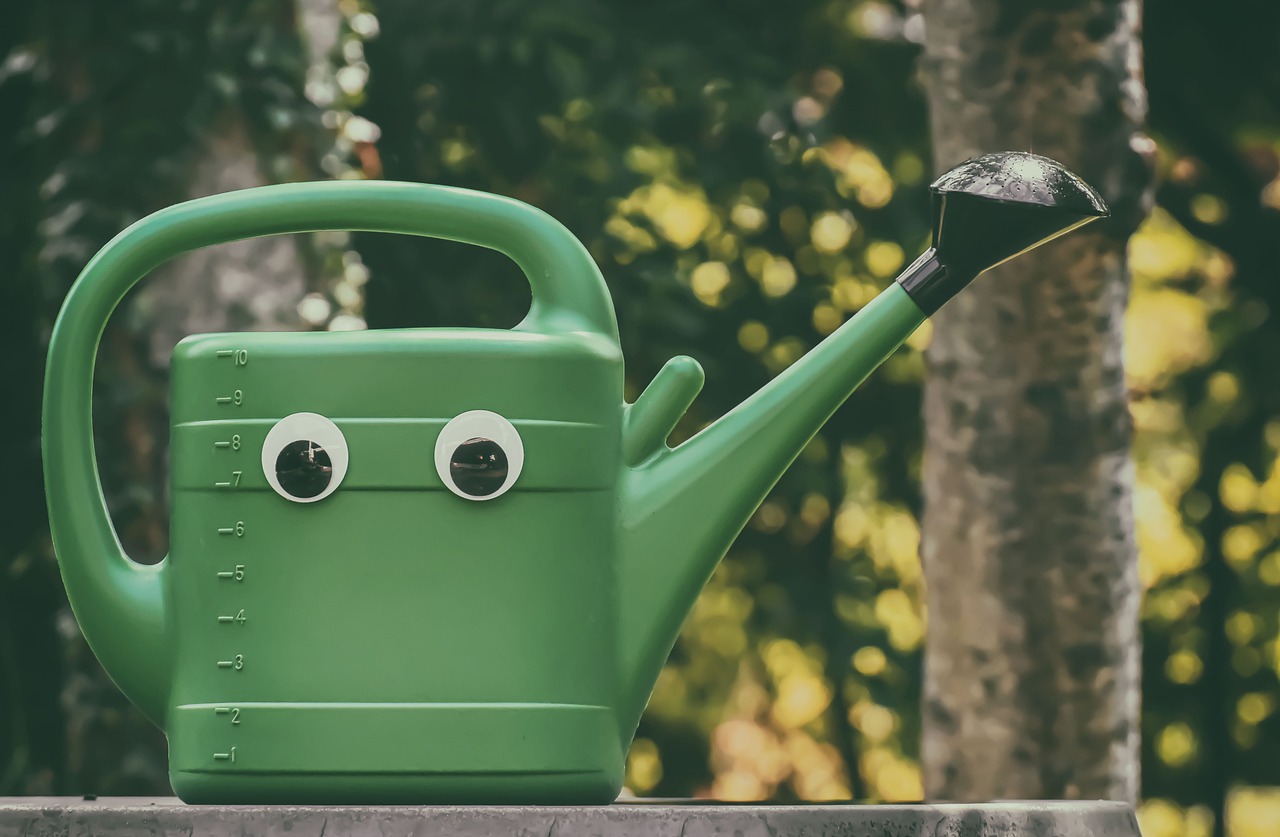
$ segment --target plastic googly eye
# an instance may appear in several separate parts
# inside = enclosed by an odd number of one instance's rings
[[[476,501],[492,500],[507,492],[519,477],[524,461],[523,443],[515,427],[500,414],[476,409],[456,416],[440,431],[435,448],[435,461],[438,474],[446,486],[457,496]]]
[[[329,419],[319,414],[303,412],[290,415],[277,422],[268,433],[263,445],[262,464],[264,476],[277,494],[293,502],[312,503],[328,497],[340,486],[348,468],[349,454],[345,438],[340,429]]]

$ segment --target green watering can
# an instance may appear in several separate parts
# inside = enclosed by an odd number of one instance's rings
[[[122,232],[92,259],[67,296],[50,343],[44,400],[44,457],[52,534],[72,608],[93,650],[116,683],[169,737],[171,786],[190,803],[607,803],[621,790],[625,755],[653,685],[700,587],[783,471],[839,404],[932,313],[981,271],[1108,212],[1095,191],[1050,159],[1003,153],[970,161],[934,183],[934,245],[865,308],[777,378],[713,425],[672,450],[665,440],[702,385],[703,370],[688,356],[671,359],[634,404],[623,403],[623,362],[612,303],[597,266],[574,236],[545,213],[513,200],[471,191],[399,182],[315,182],[257,188],[190,201],[155,213]],[[144,274],[183,251],[249,237],[334,229],[391,232],[456,240],[502,251],[521,267],[533,289],[533,307],[513,330],[423,329],[337,333],[244,333],[194,335],[177,345],[172,362],[171,554],[157,566],[140,566],[124,556],[103,502],[91,429],[91,385],[97,346],[110,312]]]

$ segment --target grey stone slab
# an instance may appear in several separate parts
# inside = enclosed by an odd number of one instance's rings
[[[170,798],[110,798],[106,799],[34,798],[0,798],[0,837],[618,837],[636,835],[659,837],[1141,837],[1132,807],[1117,802],[1016,802],[968,805],[732,805],[684,800],[629,802],[597,807],[189,806]]]

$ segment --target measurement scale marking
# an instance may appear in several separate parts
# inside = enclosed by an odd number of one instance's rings
[[[229,403],[233,400],[231,396],[226,396],[222,397],[216,397],[216,403],[221,404],[225,404]]]
[[[219,535],[229,535],[234,534],[234,528],[230,527],[224,527],[217,530]]]
[[[230,660],[226,660],[217,662],[217,667],[222,668],[230,668],[234,666],[234,661]]]
[[[214,759],[219,760],[231,760],[231,753],[215,753],[213,755]]]
[[[215,448],[229,448],[232,444],[228,441],[215,441],[214,444]]]
[[[219,481],[215,483],[215,487],[231,487],[231,481]]]
[[[217,578],[233,578],[234,575],[232,571],[221,571],[217,573]]]
[[[216,707],[214,710],[216,715],[221,715],[230,714],[231,710],[230,707]]]
[[[229,357],[234,354],[234,350],[220,350],[216,352],[216,357]]]
[[[229,623],[234,621],[235,616],[218,616],[216,620],[220,623]]]

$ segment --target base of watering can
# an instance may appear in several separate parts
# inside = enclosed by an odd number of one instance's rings
[[[233,701],[221,704],[189,704],[175,707],[166,719],[170,751],[170,784],[184,802],[198,804],[608,804],[622,788],[624,756],[612,712],[608,707],[564,704],[260,703]]]
[[[812,837],[960,837],[967,834],[994,837],[1141,837],[1131,806],[1107,802],[1021,802],[955,805],[731,805],[682,801],[635,801],[595,807],[407,807],[187,806],[174,799],[124,799],[0,798],[0,837],[248,837],[388,837],[392,835],[439,835],[443,837],[523,837],[555,833],[556,837],[682,837],[806,835]]]

